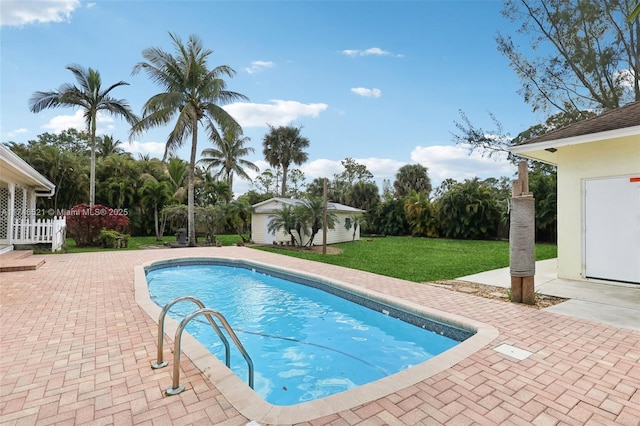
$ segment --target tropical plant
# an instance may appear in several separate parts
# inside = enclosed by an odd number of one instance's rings
[[[195,172],[198,136],[198,127],[203,124],[209,140],[221,142],[222,138],[218,126],[223,133],[231,131],[241,134],[240,127],[236,120],[221,106],[236,100],[247,99],[243,94],[227,90],[224,77],[233,77],[236,71],[224,64],[211,69],[207,66],[207,59],[214,51],[205,49],[199,36],[191,35],[186,45],[176,35],[169,33],[175,50],[175,56],[158,48],[147,48],[141,53],[145,60],[135,65],[133,74],[143,71],[165,90],[152,96],[144,105],[142,119],[132,127],[131,137],[154,127],[166,125],[176,118],[175,122],[166,142],[165,157],[183,145],[188,136],[192,136],[188,174],[188,223],[189,245],[193,247],[196,243],[195,216]]]
[[[309,196],[302,200],[300,205],[296,206],[295,213],[300,224],[299,232],[303,231],[305,235],[309,235],[309,239],[305,245],[312,247],[314,239],[318,232],[323,228],[324,219],[326,215],[326,224],[328,229],[335,229],[335,225],[339,220],[335,213],[327,210],[325,215],[324,199],[317,197]]]
[[[176,157],[170,157],[166,163],[165,175],[167,176],[171,191],[172,191],[172,195],[179,203],[184,201],[187,190],[185,186],[188,176],[188,163],[181,159]]]
[[[104,183],[105,186],[109,205],[114,206],[119,209],[132,205],[137,192],[137,182],[129,177],[118,176],[107,179]]]
[[[439,195],[436,200],[438,211],[439,226],[441,235],[448,238],[465,239],[483,239],[494,237],[500,218],[499,202],[493,196],[491,188],[485,183],[476,178],[470,180],[468,179],[461,183],[453,181],[446,182],[446,189],[439,191]]]
[[[380,203],[380,199],[378,186],[374,182],[362,181],[358,181],[349,189],[346,195],[346,204],[352,207],[364,210],[371,211],[375,210]]]
[[[114,88],[129,84],[123,81],[110,85],[106,90],[102,90],[101,77],[99,72],[91,68],[87,69],[79,65],[71,65],[66,68],[75,75],[78,86],[67,83],[60,86],[57,91],[35,92],[29,100],[29,107],[32,112],[37,113],[45,109],[63,107],[79,107],[84,109],[84,117],[90,138],[91,157],[90,164],[90,182],[89,203],[91,207],[95,202],[96,128],[97,124],[97,116],[99,112],[105,112],[114,116],[120,116],[133,126],[138,123],[138,118],[131,110],[126,100],[113,98],[110,93]]]
[[[234,197],[230,187],[227,182],[218,180],[212,176],[206,171],[199,167],[196,169],[197,177],[197,182],[195,188],[195,203],[199,206],[210,206],[222,203],[226,204]]]
[[[367,224],[369,232],[377,234],[400,236],[409,234],[409,226],[404,209],[403,200],[392,199],[386,199],[378,205],[375,211],[367,211]]]
[[[154,214],[154,224],[156,239],[159,242],[162,238],[162,233],[159,224],[159,212],[165,204],[169,202],[171,195],[169,185],[166,181],[160,181],[149,175],[147,176],[139,190],[142,204],[151,208]]]
[[[224,206],[225,210],[225,215],[228,227],[234,230],[236,234],[240,236],[243,242],[249,242],[249,228],[251,221],[252,206],[251,205],[248,197],[242,196],[235,200],[230,202]]]
[[[529,189],[532,193],[535,201],[536,241],[556,242],[557,238],[557,174],[555,170],[548,170],[539,163],[530,168],[528,176],[529,180]]]
[[[408,164],[401,167],[396,174],[394,183],[395,195],[398,199],[403,199],[409,195],[414,191],[423,194],[428,198],[431,192],[432,187],[428,172],[426,167],[419,164]]]
[[[245,168],[259,173],[259,168],[253,163],[243,158],[249,154],[254,152],[254,148],[244,146],[250,141],[250,137],[244,137],[231,130],[224,133],[223,138],[219,141],[213,140],[215,147],[202,150],[200,162],[208,172],[218,169],[212,176],[218,178],[222,177],[232,191],[233,185],[233,176],[235,174],[250,182],[252,181]]]
[[[412,191],[408,196],[404,198],[404,208],[411,231],[411,236],[428,237],[438,237],[436,212],[435,208],[428,198],[423,192]]]
[[[105,158],[111,154],[123,155],[127,153],[123,148],[123,142],[119,140],[114,139],[113,135],[109,136],[105,135],[106,136],[98,137],[96,139],[96,153],[100,158]]]
[[[297,241],[293,231],[296,231],[301,238],[300,232],[301,226],[298,215],[296,213],[296,206],[284,204],[281,209],[275,212],[268,224],[267,229],[269,232],[274,233],[281,231],[285,232],[290,235],[290,241],[292,246],[296,245]]]
[[[288,171],[291,164],[300,165],[308,160],[308,155],[304,150],[309,147],[310,143],[309,139],[301,135],[301,127],[286,126],[274,127],[269,125],[270,131],[263,139],[263,154],[271,167],[282,167],[282,176],[281,195],[284,197],[287,193],[287,181]]]

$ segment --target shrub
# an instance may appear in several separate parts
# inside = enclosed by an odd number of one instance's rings
[[[128,248],[128,243],[129,235],[120,233],[114,230],[106,230],[104,229],[99,232],[98,241],[102,247],[107,248]]]
[[[112,230],[121,233],[125,230],[129,222],[126,210],[114,209],[101,205],[95,205],[92,207],[86,204],[80,204],[71,208],[67,213],[66,218],[68,231],[71,237],[76,241],[76,245],[80,247],[87,246],[97,246],[101,245],[99,238],[101,230]]]

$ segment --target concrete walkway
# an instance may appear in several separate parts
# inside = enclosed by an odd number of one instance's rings
[[[566,298],[570,300],[545,309],[547,311],[625,328],[640,330],[640,285],[599,281],[591,281],[587,282],[557,279],[557,259],[550,259],[536,262],[536,273],[534,277],[534,283],[536,292],[541,294]],[[461,280],[507,288],[511,288],[509,267],[458,278]]]

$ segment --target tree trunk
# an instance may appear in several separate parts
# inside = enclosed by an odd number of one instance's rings
[[[287,184],[286,182],[287,176],[288,167],[283,164],[282,165],[282,177],[281,196],[286,198]]]
[[[91,115],[90,122],[91,147],[90,170],[90,196],[89,203],[90,207],[93,207],[95,203],[95,177],[96,161],[95,157],[96,133],[96,114],[95,112]]]
[[[197,148],[197,120],[194,119],[192,134],[192,142],[189,166],[188,181],[188,224],[189,246],[192,247],[196,246],[195,212],[194,204],[195,204],[194,190],[195,168]]]
[[[158,204],[154,205],[154,223],[155,227],[156,241],[161,241],[160,232],[159,234],[159,229],[158,212],[157,205]]]

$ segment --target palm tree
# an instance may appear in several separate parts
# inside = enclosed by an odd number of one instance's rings
[[[141,202],[148,206],[152,206],[154,213],[154,222],[156,238],[157,241],[161,241],[162,234],[159,227],[159,210],[170,200],[169,185],[167,181],[160,181],[149,175],[148,176],[140,188],[139,192],[141,196]]]
[[[270,233],[275,233],[281,230],[289,234],[291,239],[291,245],[296,246],[296,239],[293,230],[296,230],[301,239],[301,230],[302,226],[296,211],[296,207],[291,205],[283,205],[281,209],[277,211],[269,222],[267,229]]]
[[[302,200],[302,204],[298,206],[295,210],[305,234],[309,235],[309,239],[306,244],[311,247],[315,237],[320,230],[323,229],[323,224],[325,213],[324,201],[322,197],[309,196]],[[327,211],[326,217],[328,229],[335,229],[335,224],[340,221],[338,217],[333,211]]]
[[[207,171],[218,168],[220,169],[212,176],[217,178],[223,176],[230,189],[233,189],[233,177],[234,173],[251,182],[253,181],[244,169],[244,167],[259,173],[259,168],[253,163],[243,159],[242,157],[254,152],[254,148],[244,146],[251,139],[248,137],[243,137],[232,131],[224,132],[224,138],[220,141],[213,141],[217,148],[209,148],[202,151],[200,163],[204,165]]]
[[[61,107],[79,107],[84,109],[84,116],[90,137],[91,155],[89,204],[93,207],[95,200],[95,162],[96,140],[96,129],[97,115],[99,111],[104,111],[113,116],[122,116],[132,127],[138,122],[138,118],[131,110],[127,101],[123,99],[115,99],[109,93],[117,87],[129,84],[124,81],[120,81],[110,86],[105,90],[101,90],[101,77],[99,72],[91,68],[87,69],[79,65],[71,65],[66,68],[73,73],[79,86],[67,83],[61,85],[57,91],[35,92],[29,100],[29,107],[32,112],[37,113],[45,109]]]
[[[233,101],[248,99],[243,95],[227,90],[224,76],[233,77],[235,71],[227,65],[218,66],[212,69],[208,68],[207,59],[213,51],[204,48],[199,37],[191,35],[186,45],[176,35],[169,33],[176,52],[175,56],[158,48],[147,48],[141,53],[145,60],[135,65],[133,69],[133,75],[144,70],[151,79],[165,90],[153,96],[143,106],[143,118],[131,129],[131,138],[151,128],[168,124],[177,117],[166,142],[165,157],[183,145],[188,136],[191,135],[191,147],[188,176],[188,218],[189,246],[195,246],[196,242],[194,200],[194,185],[199,125],[203,125],[210,140],[218,141],[222,139],[216,125],[220,126],[223,132],[233,130],[239,133],[239,124],[220,106]]]
[[[165,175],[167,176],[173,196],[178,202],[183,203],[185,190],[184,186],[188,173],[188,166],[185,161],[177,157],[170,157],[165,166]]]
[[[301,127],[283,126],[276,128],[269,124],[270,132],[263,138],[263,153],[266,159],[272,167],[282,167],[282,178],[281,195],[286,197],[287,189],[287,175],[290,164],[300,165],[308,160],[308,154],[303,150],[309,147],[310,140],[300,135]]]
[[[114,139],[113,135],[109,136],[105,135],[96,139],[96,151],[99,157],[104,158],[111,154],[122,155],[126,152],[122,147],[124,142]]]

